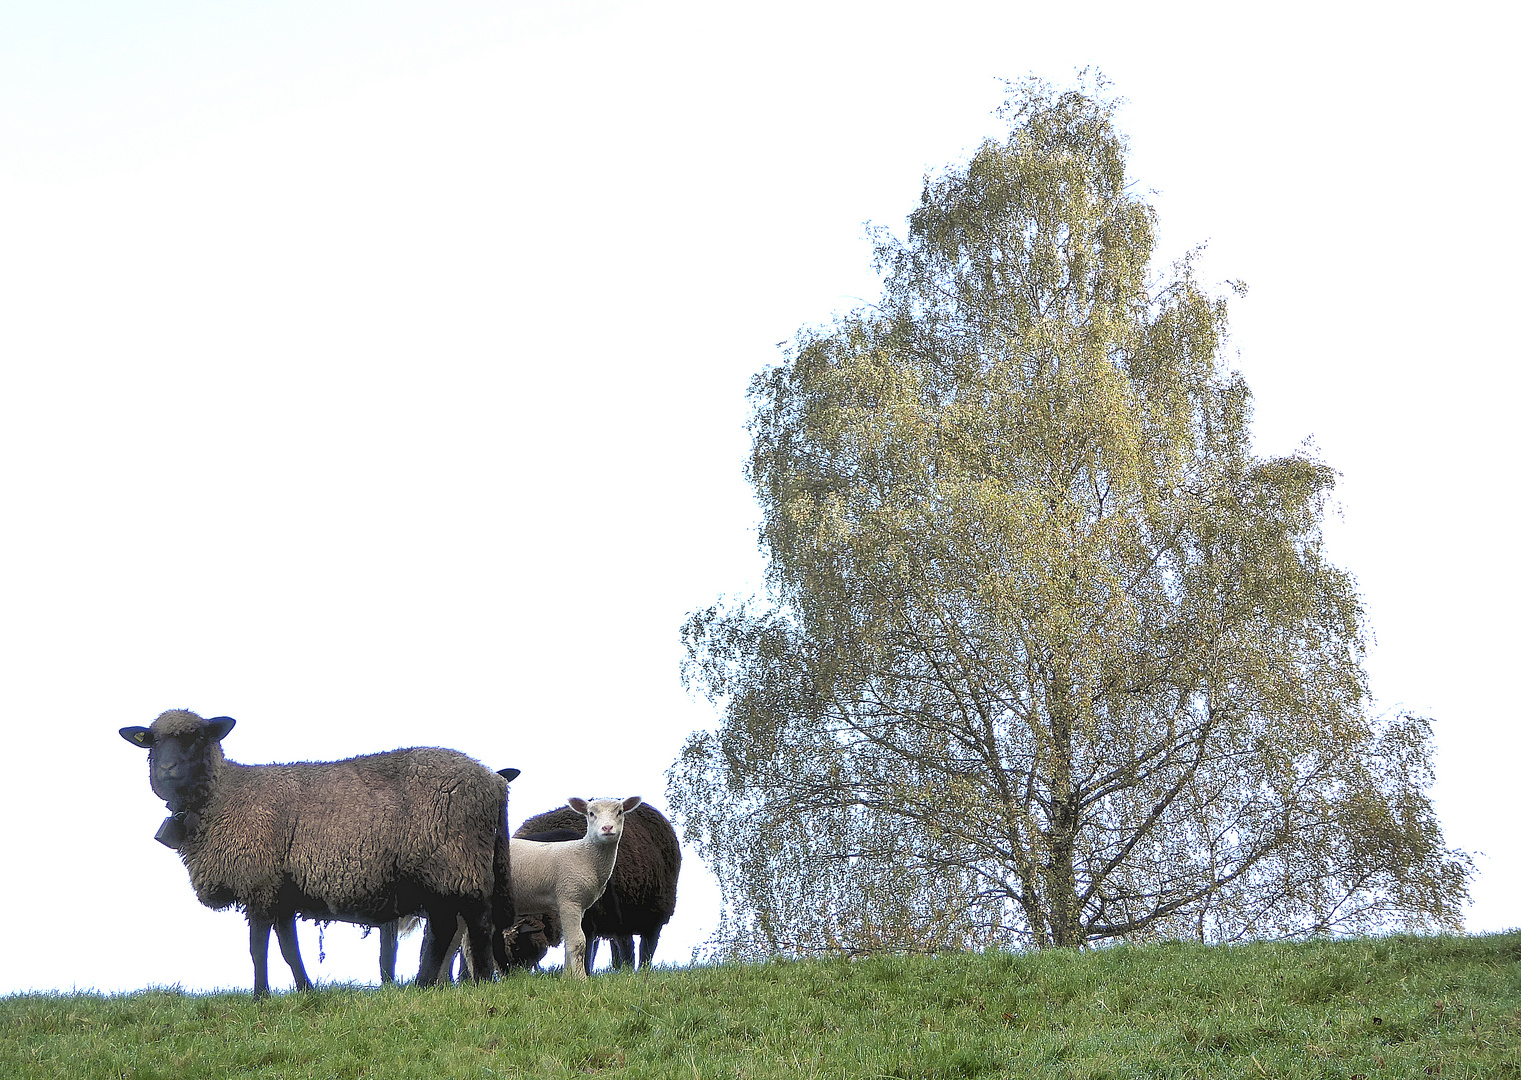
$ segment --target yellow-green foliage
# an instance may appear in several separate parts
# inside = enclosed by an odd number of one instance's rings
[[[123,996],[26,995],[0,999],[0,1074],[11,1080],[185,1080],[253,1076],[274,1080],[471,1077],[946,1078],[975,1077],[1296,1077],[1311,1078],[1512,1077],[1521,1075],[1521,933],[1485,937],[1391,938],[1231,947],[1176,945],[1033,953],[790,961],[602,975],[580,984],[549,976],[519,976],[481,987],[328,989],[255,1001],[245,994],[190,995],[158,990]]]
[[[828,327],[802,330],[784,361],[754,378],[750,476],[760,503],[769,595],[742,607],[714,606],[687,619],[685,677],[722,711],[720,728],[691,737],[671,771],[670,805],[724,889],[723,955],[858,953],[1188,938],[1223,941],[1274,935],[1458,928],[1470,862],[1447,847],[1429,799],[1430,729],[1423,718],[1372,716],[1363,669],[1364,613],[1352,576],[1323,557],[1321,519],[1336,473],[1308,451],[1266,460],[1252,454],[1247,386],[1223,365],[1227,303],[1202,288],[1189,264],[1153,267],[1155,216],[1125,172],[1126,146],[1101,80],[1064,92],[1030,82],[1011,97],[1008,134],[927,182],[904,239],[879,234],[883,298]]]

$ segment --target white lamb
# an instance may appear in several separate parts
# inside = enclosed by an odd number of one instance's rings
[[[518,915],[556,913],[561,921],[565,950],[564,976],[572,978],[586,978],[586,942],[582,926],[583,913],[602,895],[612,872],[626,814],[643,801],[638,795],[621,800],[569,798],[568,806],[587,817],[587,834],[580,840],[544,843],[515,838],[510,841],[510,868],[514,902]]]

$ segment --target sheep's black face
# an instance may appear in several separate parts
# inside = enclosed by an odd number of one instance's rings
[[[149,753],[150,781],[153,791],[175,811],[183,810],[193,801],[194,793],[205,786],[211,771],[208,750],[208,734],[203,732],[192,735],[179,735],[166,737],[157,741]]]
[[[151,728],[122,728],[120,734],[129,741],[149,749],[150,785],[155,793],[176,813],[195,806],[201,801],[214,772],[223,760],[220,743],[236,722],[228,716],[205,721],[190,713],[177,711],[163,714]]]

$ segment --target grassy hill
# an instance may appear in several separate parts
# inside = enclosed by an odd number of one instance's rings
[[[0,1076],[185,1080],[197,1077],[341,1078],[478,1077],[1211,1077],[1521,1077],[1521,933],[1475,937],[1390,938],[1231,947],[1172,945],[1092,951],[770,963],[599,975],[586,984],[566,984],[557,975],[517,976],[489,986],[433,989],[335,987],[255,1001],[247,994],[193,995],[159,989],[124,995],[21,995],[0,999]]]

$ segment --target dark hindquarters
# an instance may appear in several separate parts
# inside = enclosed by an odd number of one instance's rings
[[[474,980],[491,980],[495,973],[492,920],[487,904],[481,902],[466,904],[462,911],[458,905],[436,905],[427,908],[427,921],[420,951],[417,984],[423,986],[452,982],[454,956],[464,942],[469,951],[466,968]]]
[[[461,979],[467,970],[475,980],[491,980],[497,969],[506,970],[510,961],[502,933],[513,925],[515,914],[511,885],[508,807],[510,781],[519,773],[516,769],[498,770],[500,799],[492,813],[492,850],[488,895],[471,894],[448,897],[420,898],[427,917],[419,959],[418,986],[453,981],[453,960],[463,941],[466,950]]]

